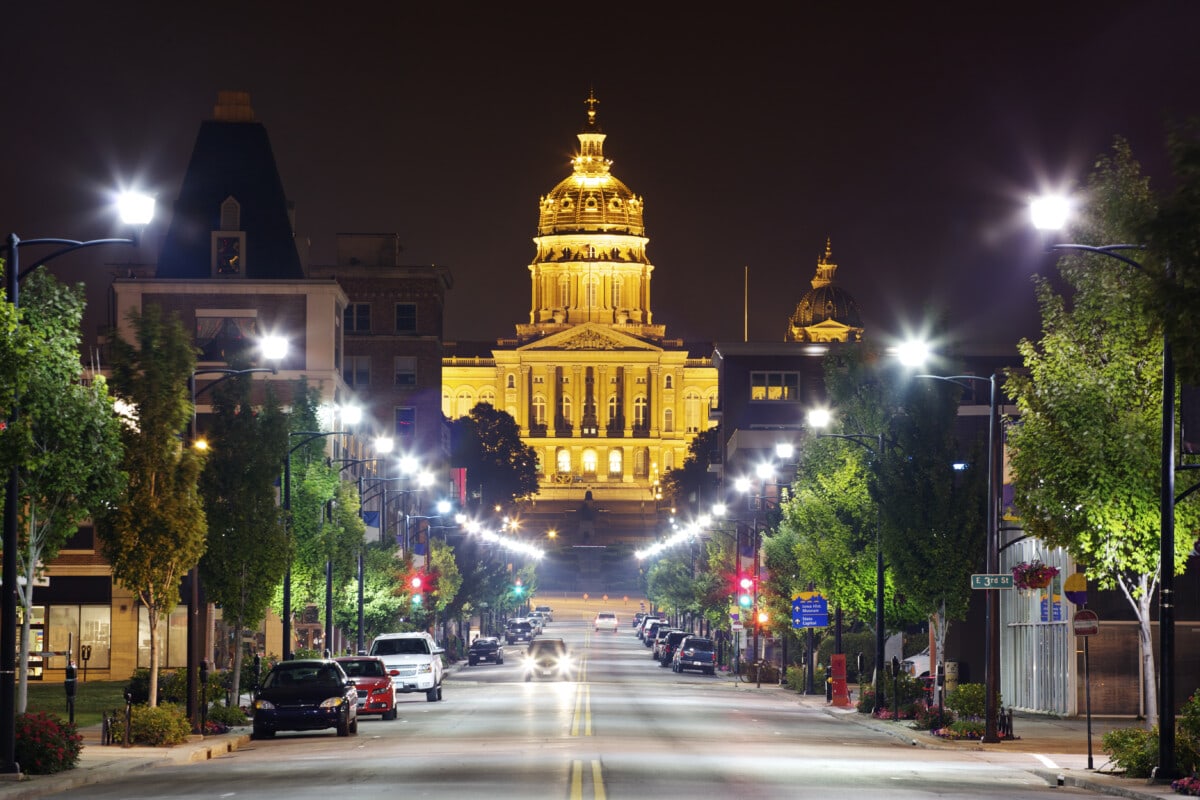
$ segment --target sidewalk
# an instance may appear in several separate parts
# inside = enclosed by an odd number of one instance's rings
[[[803,705],[820,710],[847,723],[862,725],[895,737],[914,746],[932,749],[963,750],[996,753],[1025,753],[1031,758],[1028,771],[1055,785],[1061,776],[1062,784],[1109,795],[1149,800],[1183,797],[1171,791],[1170,785],[1149,783],[1144,779],[1126,778],[1104,772],[1114,768],[1100,747],[1103,734],[1109,730],[1135,724],[1131,719],[1092,719],[1092,770],[1087,769],[1088,740],[1086,718],[1066,719],[1034,714],[1015,714],[1013,726],[1015,739],[987,745],[979,741],[947,740],[913,728],[910,722],[881,720],[857,712],[854,707],[835,708],[821,695],[802,695],[777,687],[777,691],[788,691]],[[751,684],[738,685],[753,689]]]
[[[26,775],[20,780],[10,775],[0,775],[0,800],[26,800],[69,791],[109,780],[126,773],[150,768],[162,764],[183,764],[208,760],[234,751],[250,741],[249,728],[236,728],[228,734],[204,737],[191,737],[192,741],[172,747],[161,747],[101,745],[101,726],[95,725],[80,730],[84,740],[79,763],[74,769],[52,775]]]

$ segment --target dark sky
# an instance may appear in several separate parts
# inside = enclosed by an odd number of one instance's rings
[[[830,236],[840,282],[859,299],[872,338],[898,335],[937,315],[969,346],[1007,345],[1038,331],[1030,275],[1052,265],[1022,216],[1027,198],[1047,185],[1082,184],[1093,161],[1123,135],[1157,184],[1164,187],[1166,122],[1200,114],[1200,3],[1153,0],[977,3],[774,3],[706,4],[360,3],[209,2],[22,3],[6,12],[6,43],[0,54],[6,120],[0,127],[0,232],[90,239],[111,233],[101,208],[107,186],[136,182],[158,194],[161,214],[138,258],[152,260],[199,128],[222,89],[249,90],[257,117],[269,131],[285,188],[316,262],[332,262],[336,232],[396,232],[405,246],[405,263],[447,265],[457,282],[448,299],[447,339],[494,339],[526,321],[538,199],[568,174],[589,88],[594,88],[614,174],[645,199],[655,318],[672,336],[691,340],[742,339],[744,269],[749,268],[750,339],[779,340]],[[93,325],[103,322],[107,270],[92,269]],[[91,266],[81,256],[59,272],[76,280]],[[128,257],[110,249],[108,263]]]

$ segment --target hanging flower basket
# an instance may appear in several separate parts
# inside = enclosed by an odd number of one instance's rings
[[[1012,568],[1015,587],[1024,590],[1042,589],[1048,587],[1055,576],[1059,574],[1059,568],[1045,564],[1038,559],[1031,562],[1023,562]]]

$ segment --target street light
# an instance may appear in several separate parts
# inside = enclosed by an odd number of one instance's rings
[[[999,500],[997,492],[1001,484],[998,474],[998,427],[999,429],[997,375],[994,371],[989,378],[973,375],[940,376],[922,373],[914,377],[938,380],[962,386],[968,381],[987,381],[989,385],[989,415],[987,456],[988,462],[986,515],[986,571],[990,574],[999,573]],[[982,742],[995,743],[1000,741],[998,730],[998,697],[1000,689],[1000,626],[999,589],[988,589],[986,594],[985,679],[985,730]]]
[[[186,712],[194,733],[201,733],[201,695],[197,673],[203,660],[203,631],[206,626],[207,609],[197,563],[188,571],[189,603],[186,632]],[[196,401],[198,397],[224,381],[237,376],[259,373],[277,374],[277,367],[258,367],[245,369],[217,368],[192,370],[188,385],[192,408],[188,432],[188,445],[201,450],[207,449],[207,443],[197,437],[197,424]],[[263,340],[260,346],[265,356],[271,359],[280,359],[286,354],[287,346],[286,340],[277,340],[273,338]],[[197,390],[196,378],[203,375],[219,375],[220,377]]]
[[[1160,524],[1159,601],[1159,761],[1155,777],[1160,782],[1174,779],[1178,773],[1175,755],[1175,600],[1174,583],[1175,561],[1175,526],[1174,522],[1175,492],[1174,464],[1175,460],[1175,372],[1171,345],[1164,320],[1163,327],[1162,358]],[[1148,272],[1142,263],[1126,255],[1123,251],[1144,251],[1146,246],[1135,244],[1117,244],[1098,246],[1078,244],[1053,244],[1050,250],[1083,252],[1114,259],[1144,274]],[[1030,208],[1034,226],[1044,230],[1060,228],[1065,224],[1070,209],[1066,201],[1056,198],[1041,198]],[[1171,268],[1169,262],[1166,266],[1166,277],[1171,279]]]
[[[19,773],[19,765],[15,759],[15,682],[16,672],[18,507],[20,500],[20,465],[15,462],[10,466],[6,489],[2,538],[0,544],[3,552],[0,570],[0,681],[0,773]],[[110,244],[136,244],[136,238],[107,238],[84,241],[56,238],[41,238],[22,241],[16,233],[8,235],[5,271],[7,299],[15,311],[19,312],[19,287],[21,278],[59,257],[86,248]],[[118,208],[123,222],[128,225],[144,226],[152,219],[154,207],[154,198],[134,193],[124,193],[118,200]],[[56,248],[22,271],[19,262],[20,248],[34,246]],[[7,423],[11,429],[19,419],[19,397],[16,391],[16,374],[12,375],[14,395]],[[15,314],[18,325],[20,314]]]
[[[882,686],[882,661],[884,650],[884,628],[885,576],[882,543],[882,531],[878,501],[876,507],[876,589],[875,638],[874,713],[881,711]],[[862,447],[872,454],[877,462],[883,453],[884,443],[883,433],[875,434],[856,433],[848,434],[818,433],[819,438],[835,438],[850,441]],[[807,419],[810,426],[816,428],[828,425],[832,418],[827,410],[820,409],[809,412]]]
[[[331,431],[327,432],[296,431],[288,433],[290,445],[290,437],[305,437],[286,451],[283,494],[283,507],[289,538],[289,555],[284,579],[282,605],[283,627],[283,649],[282,660],[287,661],[292,659],[291,578],[290,538],[293,528],[291,517],[291,455],[297,449],[319,438],[334,436],[350,436],[354,434],[349,431]]]

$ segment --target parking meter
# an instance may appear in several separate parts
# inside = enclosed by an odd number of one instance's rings
[[[124,698],[126,703],[124,727],[124,735],[122,739],[122,747],[132,747],[131,737],[132,693],[127,689],[124,694]]]
[[[898,720],[899,708],[898,679],[901,669],[901,663],[898,657],[894,655],[891,660],[891,664],[893,680],[893,691],[892,702],[893,718]]]
[[[64,684],[69,723],[75,724],[75,701],[77,689],[76,667],[73,661],[68,663],[65,673]]]
[[[89,644],[84,644],[80,646],[80,659],[83,664],[83,681],[86,682],[87,668],[92,655],[92,646]]]

